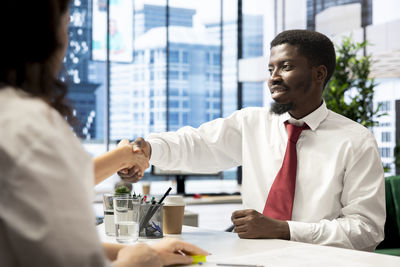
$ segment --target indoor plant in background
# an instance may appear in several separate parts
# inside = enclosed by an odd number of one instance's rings
[[[374,79],[369,77],[370,73],[371,59],[370,55],[362,55],[367,45],[367,41],[360,43],[353,41],[351,37],[344,37],[342,41],[341,45],[336,45],[336,68],[330,81],[324,91],[323,96],[328,108],[353,120],[369,128],[377,124],[376,118],[386,115],[386,113],[380,112],[380,105],[373,107],[374,89],[376,84]]]
[[[335,45],[336,51],[336,68],[334,73],[323,93],[323,97],[329,109],[355,121],[370,129],[378,124],[376,119],[387,114],[380,111],[381,104],[374,107],[373,103],[374,95],[374,89],[376,85],[374,78],[370,77],[371,55],[363,55],[368,43],[367,41],[359,43],[354,41],[351,37],[344,37],[340,45]]]
[[[345,37],[340,46],[336,45],[336,69],[329,83],[325,89],[323,95],[328,108],[353,120],[371,129],[374,126],[378,123],[376,119],[387,114],[380,111],[380,105],[374,107],[373,104],[375,82],[374,79],[369,77],[370,73],[371,59],[369,55],[362,55],[367,45],[367,41],[360,43],[355,42],[349,37]],[[399,241],[400,233],[398,213],[392,204],[394,202],[389,192],[386,192],[387,217],[385,227],[385,239],[378,247],[376,252],[393,255],[400,255]],[[398,144],[394,152],[396,168],[400,167],[400,161],[398,155],[400,156],[400,148]],[[393,177],[385,177],[385,183],[386,191],[392,191],[388,185],[392,183]],[[396,178],[395,181],[400,181]]]

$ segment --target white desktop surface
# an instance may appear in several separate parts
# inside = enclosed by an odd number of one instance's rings
[[[260,239],[242,239],[238,238],[237,234],[219,231],[209,230],[194,227],[184,226],[181,235],[166,235],[166,237],[172,237],[193,243],[211,253],[213,255],[207,256],[207,262],[200,266],[217,266],[216,263],[248,264],[261,265],[265,267],[285,266],[319,266],[343,266],[360,267],[364,266],[372,267],[376,266],[381,267],[400,267],[400,257],[379,254],[325,246],[314,245],[290,241],[271,239],[272,240]],[[107,242],[116,243],[115,238],[106,236],[104,232],[104,224],[101,224],[97,227],[100,238],[103,242]],[[144,239],[140,238],[138,242],[154,243],[160,239]],[[194,265],[184,265],[187,266],[196,266]]]

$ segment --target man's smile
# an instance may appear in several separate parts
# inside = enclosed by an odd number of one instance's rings
[[[274,86],[270,88],[271,96],[273,97],[277,97],[281,95],[282,94],[286,93],[288,90],[288,88],[281,86]]]

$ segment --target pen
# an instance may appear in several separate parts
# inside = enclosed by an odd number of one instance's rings
[[[158,204],[161,204],[166,197],[167,197],[169,193],[172,189],[170,186],[169,188],[163,196],[159,201]]]
[[[157,210],[159,206],[159,205],[155,206],[150,206],[146,214],[142,220],[141,221],[139,225],[139,231],[144,228],[145,224],[146,226],[153,215],[154,215]],[[158,204],[161,204],[163,200],[167,197],[169,193],[172,189],[170,186],[169,188],[165,193],[162,198],[158,201]]]
[[[224,266],[239,267],[265,267],[262,265],[256,265],[240,264],[230,264],[220,263],[215,264],[218,266]]]

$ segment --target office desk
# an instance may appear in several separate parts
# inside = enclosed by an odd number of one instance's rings
[[[184,226],[182,235],[168,235],[168,237],[172,237],[193,243],[213,254],[207,257],[207,262],[201,266],[216,266],[216,263],[253,264],[263,265],[264,267],[287,266],[293,267],[294,266],[319,266],[343,266],[360,267],[364,266],[372,267],[376,266],[381,267],[400,267],[400,257],[390,256],[380,254],[323,246],[314,245],[290,241],[280,240],[266,240],[240,239],[236,234],[232,233],[209,230],[194,227]],[[100,238],[104,242],[116,243],[115,239],[104,234],[104,225],[97,226]],[[153,243],[158,240],[139,239],[139,242]]]

